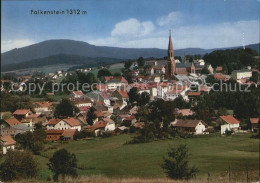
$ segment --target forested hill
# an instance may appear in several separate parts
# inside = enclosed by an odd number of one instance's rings
[[[256,56],[258,55],[257,51],[253,50],[254,49],[247,48],[244,50],[240,48],[240,49],[217,50],[210,53],[204,55],[203,59],[208,63],[212,65],[212,67],[216,68],[218,66],[223,66],[223,70],[228,74],[232,73],[231,72],[231,71],[244,68],[248,66],[252,66],[254,68],[259,68],[259,58]]]
[[[105,65],[115,63],[122,61],[121,59],[107,58],[104,57],[100,58],[95,58],[73,55],[60,54],[58,55],[54,55],[43,58],[30,60],[25,62],[14,64],[10,64],[4,65],[1,67],[1,71],[4,72],[8,71],[24,69],[31,68],[40,67],[50,65],[57,65],[61,64],[72,65],[84,65],[88,67],[94,67],[100,65]]]
[[[140,57],[149,58],[147,57],[161,58],[168,55],[166,49],[148,48],[123,48],[102,46],[98,46],[92,45],[82,41],[78,41],[61,39],[59,40],[49,40],[21,48],[11,50],[7,52],[1,54],[1,66],[15,63],[20,63],[37,59],[44,58],[55,55],[59,55],[63,54],[68,55],[75,55],[94,58],[102,57],[120,59],[136,59]],[[193,55],[196,54],[204,55],[218,49],[227,49],[225,48],[210,49],[192,48],[187,48],[183,49],[175,49],[175,56]],[[246,46],[247,47],[255,49],[259,52],[259,44],[254,44]],[[166,45],[169,43],[165,43]],[[156,47],[156,45],[153,46]]]

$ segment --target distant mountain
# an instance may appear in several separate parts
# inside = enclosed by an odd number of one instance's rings
[[[49,40],[21,48],[11,50],[1,54],[1,65],[5,65],[9,64],[20,63],[27,61],[32,61],[30,60],[36,59],[45,58],[50,56],[63,54],[68,55],[75,55],[95,58],[99,57],[103,57],[119,59],[135,59],[141,56],[145,58],[150,57],[159,58],[163,57],[167,55],[167,51],[163,49],[151,48],[124,48],[101,46],[97,46],[86,43],[86,42],[70,40],[60,39],[62,40]],[[178,56],[198,54],[205,55],[203,54],[211,52],[217,49],[215,49],[185,48],[187,49],[179,49],[175,50],[175,55]],[[259,44],[255,44],[247,46],[259,51]],[[222,49],[227,49],[225,48],[219,48]]]
[[[23,62],[14,64],[8,64],[1,66],[1,70],[2,72],[18,70],[24,69],[41,67],[49,65],[49,66],[53,65],[61,65],[59,64],[71,65],[75,66],[76,65],[84,65],[87,67],[94,67],[100,65],[104,65],[116,63],[117,63],[123,60],[118,59],[102,57],[95,58],[82,56],[74,55],[58,54],[60,55],[54,55],[46,57]]]

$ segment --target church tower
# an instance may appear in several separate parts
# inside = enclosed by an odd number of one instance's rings
[[[166,76],[168,79],[172,77],[174,75],[176,68],[176,64],[174,59],[174,55],[173,46],[171,38],[171,31],[170,29],[169,37],[168,52],[168,58],[167,63]]]

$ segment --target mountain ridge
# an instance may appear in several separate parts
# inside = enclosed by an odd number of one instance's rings
[[[16,48],[12,50],[5,52],[1,54],[1,65],[14,64],[20,63],[36,59],[44,58],[49,56],[62,54],[83,56],[95,58],[100,57],[112,58],[119,59],[136,59],[142,56],[142,57],[146,58],[150,57],[159,58],[167,56],[167,49],[151,48],[126,48],[103,46],[96,46],[83,41],[78,41],[67,39],[51,39],[53,40],[48,40],[31,45],[24,47],[20,48]],[[218,49],[233,49],[239,47],[232,47],[228,48],[223,48],[209,49],[195,48],[175,49],[175,56],[183,56],[184,54],[188,55],[199,54],[203,55]],[[259,43],[256,44],[248,45],[249,46],[256,47],[259,53]]]

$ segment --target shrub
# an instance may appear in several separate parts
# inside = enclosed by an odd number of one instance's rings
[[[233,132],[234,131],[230,130],[226,129],[225,134],[226,136],[230,136]]]
[[[38,168],[38,164],[31,153],[26,151],[20,152],[22,151],[9,151],[7,155],[4,162],[1,164],[0,169],[0,174],[1,180],[5,181],[9,181],[23,179],[27,179],[37,177],[39,169]]]
[[[189,179],[192,177],[196,176],[198,169],[194,166],[190,168],[188,165],[189,163],[188,157],[189,157],[187,145],[180,144],[177,149],[173,147],[169,149],[168,154],[168,158],[164,158],[164,162],[162,166],[163,169],[165,170],[168,177],[174,179]]]
[[[77,165],[77,160],[75,154],[71,153],[64,149],[59,149],[61,150],[56,151],[53,155],[49,160],[49,163],[47,164],[49,168],[54,174],[54,180],[57,181],[59,176],[60,174],[64,180],[66,174],[67,175],[74,177],[77,177],[77,173],[76,169]]]
[[[102,132],[100,136],[100,137],[105,138],[110,137],[114,134],[112,132],[106,131],[107,132]]]
[[[136,130],[135,126],[130,126],[129,131],[129,133],[135,133],[136,131]]]
[[[185,139],[188,138],[192,138],[193,136],[194,135],[187,132],[181,131],[177,131],[178,136]]]

